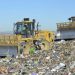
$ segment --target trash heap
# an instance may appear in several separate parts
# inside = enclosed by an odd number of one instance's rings
[[[27,55],[23,58],[14,58],[0,59],[0,67],[1,65],[0,70],[0,74],[11,75],[75,75],[75,41],[62,41],[58,42],[54,42],[52,49],[48,50],[36,50],[34,54],[28,55]]]

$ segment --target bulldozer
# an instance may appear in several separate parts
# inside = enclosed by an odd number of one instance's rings
[[[38,23],[36,27],[36,23],[35,19],[31,20],[28,18],[24,18],[23,20],[15,23],[14,26],[13,30],[13,34],[1,34],[0,37],[0,56],[3,56],[1,57],[5,56],[16,57],[17,54],[19,56],[21,54],[25,54],[23,55],[29,54],[29,50],[33,47],[36,47],[37,45],[42,48],[41,45],[45,46],[45,50],[49,50],[49,49],[51,45],[50,43],[53,42],[54,38],[54,33],[50,31],[40,30],[38,28]]]

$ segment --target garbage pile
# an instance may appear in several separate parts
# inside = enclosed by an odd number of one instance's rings
[[[6,75],[8,73],[7,68],[4,66],[0,66],[0,73],[3,74],[5,73]]]
[[[0,74],[11,75],[75,75],[75,42],[73,41],[61,41],[59,42],[54,42],[54,44],[52,48],[53,49],[47,50],[36,50],[34,54],[30,55],[27,55],[23,58],[8,58],[4,60],[5,59],[0,59],[0,67],[1,65],[0,70]]]

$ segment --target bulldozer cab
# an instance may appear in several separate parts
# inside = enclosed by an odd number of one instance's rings
[[[18,42],[19,40],[18,44],[19,42],[18,48],[19,54],[22,54],[24,50],[25,53],[28,52],[28,49],[26,49],[30,47],[29,43],[32,42],[33,39],[32,38],[34,37],[35,33],[35,19],[32,20],[32,21],[28,18],[24,18],[24,20],[20,22],[16,22],[14,25],[14,35],[15,33],[18,37]]]
[[[19,35],[23,35],[25,39],[26,38],[29,38],[33,36],[34,36],[35,24],[35,20],[34,18],[31,22],[29,19],[30,18],[24,18],[24,20],[20,22],[15,23],[14,28],[14,34]]]

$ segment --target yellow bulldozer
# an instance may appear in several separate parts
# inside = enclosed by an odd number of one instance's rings
[[[29,49],[30,51],[31,47],[36,47],[37,45],[41,47],[42,49],[42,45],[45,46],[45,50],[48,50],[49,49],[51,44],[49,43],[53,42],[54,38],[54,33],[50,31],[39,30],[38,27],[38,23],[36,27],[35,19],[31,20],[29,18],[25,18],[20,22],[16,22],[14,25],[14,29],[13,27],[14,31],[13,29],[14,33],[12,34],[1,34],[0,37],[0,56],[3,56],[1,57],[5,56],[9,56],[13,57],[11,56],[16,57],[14,56],[19,55],[23,53],[25,56],[25,54],[29,54]]]

